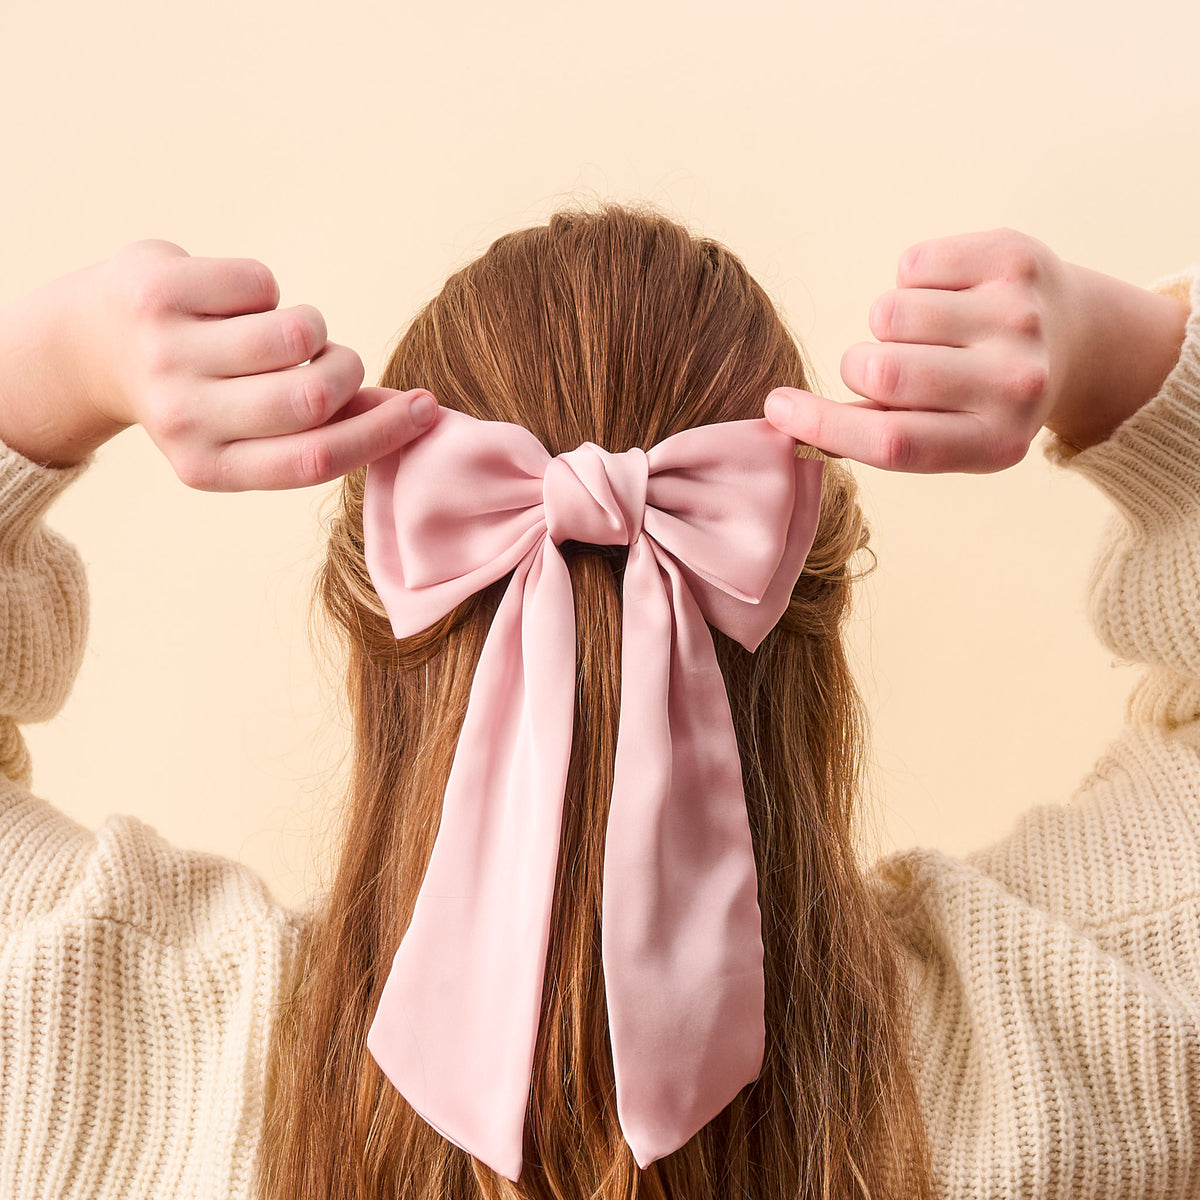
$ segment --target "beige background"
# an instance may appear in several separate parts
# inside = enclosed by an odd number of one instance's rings
[[[570,198],[650,198],[742,255],[809,345],[827,395],[855,398],[838,377],[843,349],[866,339],[869,303],[893,284],[898,255],[916,240],[1007,225],[1040,237],[1067,259],[1144,284],[1200,258],[1197,222],[1200,8],[1192,1],[1021,3],[685,4],[309,4],[276,0],[94,4],[4,6],[0,17],[3,300],[143,237],[168,237],[195,255],[257,256],[277,273],[285,306],[308,301],[323,310],[332,339],[357,348],[374,383],[396,332],[448,274],[506,230],[539,221]],[[86,659],[66,708],[50,723],[28,728],[37,791],[94,828],[116,811],[139,815],[172,841],[243,859],[289,904],[313,887],[323,831],[337,798],[346,733],[331,681],[313,666],[304,619],[319,551],[316,508],[333,488],[219,495],[189,490],[136,427],[104,447],[91,471],[54,505],[49,521],[78,545],[91,573],[92,629]],[[996,475],[905,476],[857,466],[882,565],[863,590],[851,637],[875,732],[868,852],[922,842],[957,854],[1005,834],[1029,805],[1064,802],[1120,721],[1134,670],[1113,665],[1086,625],[1083,587],[1108,504],[1088,483],[1053,470],[1039,452],[1042,434],[1021,465]]]

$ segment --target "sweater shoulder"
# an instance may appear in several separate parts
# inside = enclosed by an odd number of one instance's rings
[[[1147,823],[1136,798],[1129,794],[1109,809],[1042,806],[1022,818],[1012,835],[985,851],[959,858],[931,848],[911,848],[880,859],[870,876],[898,934],[909,987],[912,1059],[936,1177],[945,1196],[1028,1194],[1064,1200],[1077,1195],[1079,1179],[1089,1179],[1089,1196],[1189,1195],[1195,1179],[1200,1089],[1200,897],[1189,882],[1195,866],[1175,862],[1187,852],[1158,846],[1169,880],[1164,886],[1147,878],[1154,838],[1185,817],[1180,805]],[[1105,863],[1125,836],[1135,847],[1128,865],[1107,896]],[[1105,857],[1088,859],[1099,844]]]
[[[9,781],[0,781],[6,793],[0,803],[0,842],[7,848],[0,869],[0,923],[15,928],[31,921],[105,920],[136,928],[162,943],[184,946],[211,943],[243,926],[252,925],[286,934],[298,932],[306,923],[306,914],[279,903],[263,878],[248,865],[220,854],[176,845],[143,820],[125,813],[112,814],[98,830],[89,830],[46,800]]]
[[[1022,911],[1024,920],[1064,926],[1078,935],[1101,943],[1112,936],[1127,951],[1126,933],[1146,920],[1200,910],[1200,743],[1154,726],[1129,726],[1109,744],[1065,803],[1038,803],[1019,814],[1007,835],[957,858],[930,847],[907,848],[883,857],[869,872],[889,909],[901,913],[907,925],[929,927],[931,910],[968,923],[984,909]],[[1200,1005],[1200,921],[1192,927],[1188,941],[1173,947],[1188,971]],[[911,948],[927,955],[934,947],[917,935]]]
[[[294,992],[303,958],[305,918],[275,902],[264,882],[244,863],[170,844],[150,824],[119,814],[93,832],[62,814],[45,800],[10,787],[0,799],[0,813],[14,835],[12,877],[3,888],[0,919],[0,1196],[97,1195],[105,1180],[146,1182],[138,1194],[249,1197],[265,1113],[263,1087],[275,1024]]]
[[[157,829],[134,815],[112,814],[96,832],[95,844],[81,881],[81,897],[94,917],[119,921],[145,930],[160,940],[184,943],[213,941],[243,925],[297,929],[304,924],[303,914],[278,902],[264,879],[249,865],[217,853],[179,846],[162,836]]]

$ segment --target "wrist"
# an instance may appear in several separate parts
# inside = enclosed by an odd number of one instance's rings
[[[1191,305],[1084,267],[1071,266],[1077,274],[1079,299],[1076,315],[1081,323],[1081,360],[1071,365],[1071,376],[1064,395],[1044,425],[1080,450],[1106,440],[1120,424],[1156,395],[1180,356]]]
[[[79,336],[88,326],[86,269],[53,281],[0,308],[0,440],[25,457],[48,466],[66,467],[77,463],[129,424],[120,422],[95,406],[88,389],[94,381]]]

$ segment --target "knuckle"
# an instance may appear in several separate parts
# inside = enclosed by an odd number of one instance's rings
[[[195,423],[191,412],[188,407],[172,398],[161,396],[151,400],[143,422],[164,440],[172,442],[182,442],[187,440],[194,431]]]
[[[916,448],[913,436],[907,431],[900,428],[893,427],[884,429],[880,435],[878,454],[879,464],[888,470],[901,471],[909,469],[913,463]]]
[[[869,327],[873,336],[880,340],[895,339],[895,319],[897,303],[897,298],[895,292],[887,292],[876,299],[871,308],[869,316]]]
[[[187,252],[178,244],[166,239],[154,238],[146,238],[133,241],[125,249],[130,250],[135,250],[139,252],[152,252],[160,255],[187,256]]]
[[[331,413],[333,404],[333,390],[326,380],[318,376],[310,376],[301,382],[295,393],[295,408],[298,416],[304,423],[304,428],[310,428],[323,424]]]
[[[1040,261],[1034,249],[1026,244],[1013,251],[1010,266],[1011,273],[1019,280],[1024,283],[1031,283],[1037,280],[1040,270]]]
[[[280,294],[279,285],[272,271],[263,263],[259,260],[252,258],[245,260],[247,270],[252,280],[258,296],[269,308],[277,304]]]
[[[915,280],[918,268],[922,260],[924,249],[923,244],[916,244],[908,248],[901,254],[898,266],[898,282],[899,286],[905,286],[905,281]]]
[[[1005,319],[1005,325],[1012,332],[1029,337],[1038,337],[1043,331],[1043,318],[1041,312],[1031,304],[1024,304],[1015,304],[1007,313]]]
[[[151,271],[164,269],[168,263],[191,257],[184,248],[165,239],[145,238],[128,242],[114,254],[112,262],[130,277]]]
[[[1012,401],[1020,406],[1030,408],[1035,407],[1045,394],[1048,383],[1048,371],[1044,364],[1031,364],[1013,374],[1007,382],[1007,394]]]
[[[1003,258],[1005,278],[1022,283],[1030,283],[1037,279],[1040,269],[1040,257],[1033,241],[1027,235],[1006,228],[1003,232]]]
[[[311,348],[313,353],[325,346],[328,340],[328,333],[325,319],[319,309],[312,305],[304,304],[298,307],[308,323],[309,335],[311,339]]]
[[[295,452],[296,475],[303,483],[309,485],[324,483],[334,478],[335,472],[332,452],[326,443],[306,439],[297,448]]]
[[[864,375],[869,395],[879,400],[887,402],[896,399],[900,389],[902,372],[900,364],[892,354],[874,352],[868,357],[864,371]]]
[[[155,265],[144,263],[133,275],[129,285],[129,300],[134,315],[143,319],[152,319],[166,312],[170,307],[169,293],[164,273]]]
[[[294,362],[308,361],[317,350],[315,331],[305,313],[299,310],[292,310],[280,315],[281,325],[280,331],[282,340],[289,358]]]

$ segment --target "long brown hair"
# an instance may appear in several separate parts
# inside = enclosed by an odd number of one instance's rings
[[[618,1127],[599,949],[602,865],[620,689],[620,583],[625,547],[564,546],[574,587],[578,637],[577,708],[547,967],[519,1185],[497,1175],[424,1123],[391,1085],[366,1049],[366,1034],[427,864],[473,672],[507,575],[416,636],[397,641],[365,568],[362,533],[363,468],[346,475],[336,499],[316,594],[345,654],[346,695],[352,722],[351,772],[332,883],[313,905],[291,992],[273,1032],[256,1187],[261,1200],[533,1198],[540,1200],[761,1200],[929,1196],[929,1152],[911,1068],[908,1004],[898,938],[857,863],[853,842],[868,724],[840,636],[856,578],[850,561],[869,541],[853,475],[843,462],[827,458],[816,540],[783,618],[753,654],[713,630],[738,735],[757,865],[765,951],[767,1044],[761,1076],[680,1150],[640,1171]],[[590,440],[613,452],[650,445],[690,426],[761,416],[764,397],[775,385],[808,386],[806,358],[769,298],[730,249],[691,232],[650,206],[608,203],[594,211],[564,208],[543,225],[507,234],[451,278],[404,332],[379,382],[387,388],[428,387],[444,407],[528,426],[554,455]]]

